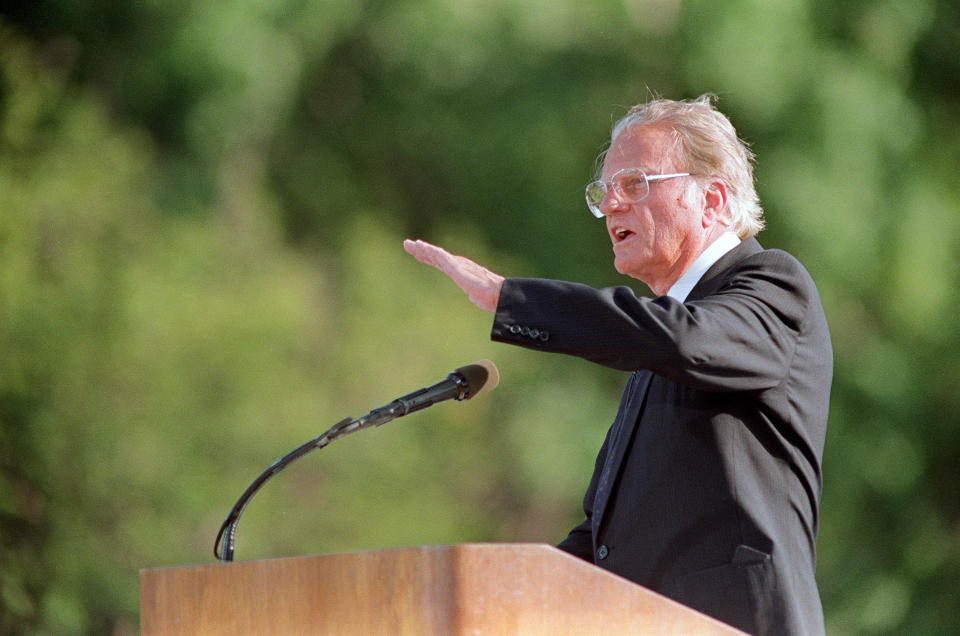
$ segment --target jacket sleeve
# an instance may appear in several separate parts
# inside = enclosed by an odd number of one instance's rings
[[[491,333],[491,339],[545,351],[574,355],[620,370],[646,369],[675,381],[709,391],[760,390],[775,386],[784,378],[811,307],[818,302],[816,289],[803,267],[787,253],[770,249],[740,262],[726,274],[719,287],[704,297],[682,303],[668,297],[639,298],[627,287],[596,289],[576,283],[537,279],[507,279],[502,290]]]

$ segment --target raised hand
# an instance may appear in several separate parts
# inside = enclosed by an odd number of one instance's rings
[[[441,248],[421,240],[408,240],[404,240],[404,249],[420,262],[433,266],[451,278],[477,307],[491,313],[495,312],[504,278],[469,259],[462,256],[452,254]]]

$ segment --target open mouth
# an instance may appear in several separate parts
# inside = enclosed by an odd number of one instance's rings
[[[620,242],[625,240],[634,234],[634,232],[626,228],[622,227],[615,227],[612,234],[615,243]]]

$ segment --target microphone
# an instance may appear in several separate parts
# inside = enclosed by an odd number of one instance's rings
[[[452,372],[443,380],[429,387],[423,388],[403,396],[386,405],[371,411],[364,419],[378,426],[387,421],[424,409],[442,401],[453,399],[458,401],[467,400],[495,388],[499,382],[499,371],[492,361],[484,359],[457,369]]]

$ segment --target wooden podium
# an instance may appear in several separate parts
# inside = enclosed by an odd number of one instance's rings
[[[453,546],[438,546],[142,570],[140,576],[142,634],[264,634],[422,635],[605,634],[742,634],[735,629],[545,544],[465,544]]]

